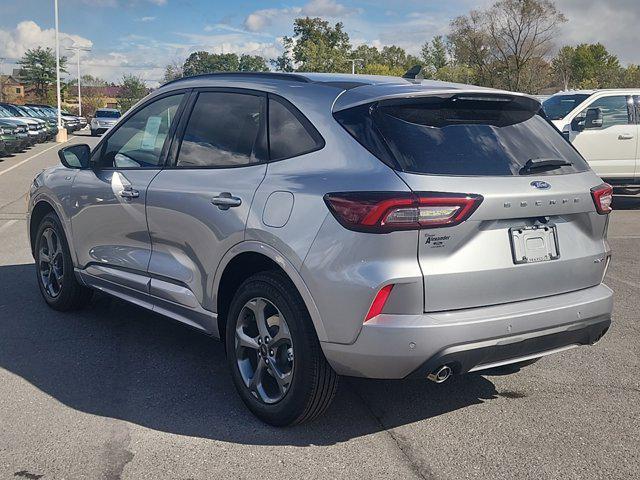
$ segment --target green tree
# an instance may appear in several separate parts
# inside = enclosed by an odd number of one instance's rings
[[[183,66],[179,62],[174,60],[173,62],[165,66],[165,71],[163,75],[163,84],[183,77]]]
[[[46,48],[38,47],[36,48],[27,50],[20,60],[17,62],[20,67],[21,71],[20,75],[24,82],[34,86],[35,93],[39,100],[46,100],[48,96],[49,90],[56,81],[56,61],[54,51],[50,48]],[[61,72],[65,72],[67,57],[60,57],[60,68]]]
[[[326,21],[319,18],[306,17],[294,19],[293,37],[283,37],[284,53],[271,63],[280,71],[289,71],[296,70],[312,72],[349,72],[349,66],[347,59],[351,51],[351,47],[348,34],[344,31],[343,24],[339,22],[332,26]]]
[[[623,88],[640,88],[640,65],[631,64],[625,69],[623,71],[621,75],[620,85],[619,86]]]
[[[447,50],[446,42],[442,36],[436,36],[429,42],[425,42],[421,50],[421,57],[425,66],[431,75],[435,76],[438,71],[448,65]]]
[[[622,70],[618,58],[612,54],[600,43],[594,44],[581,44],[576,46],[572,65],[573,75],[575,79],[575,86],[582,88],[611,88],[616,87],[619,83]]]
[[[269,70],[266,61],[263,57],[258,55],[254,55],[242,54],[239,58],[238,67],[238,71],[247,72],[264,72]]]
[[[118,107],[123,113],[127,111],[141,99],[148,94],[148,89],[141,77],[134,75],[130,75],[124,74],[122,80],[120,96],[118,99]]]
[[[218,72],[251,71],[268,71],[266,60],[262,56],[243,54],[240,57],[235,53],[221,54],[210,53],[205,51],[199,51],[191,54],[185,62],[182,68],[182,75],[187,76]]]
[[[552,71],[556,81],[561,84],[564,90],[568,90],[572,84],[574,77],[574,66],[576,51],[574,47],[569,46],[565,46],[561,48],[556,56],[552,61]]]

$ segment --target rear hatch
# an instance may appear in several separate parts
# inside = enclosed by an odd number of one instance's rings
[[[424,311],[431,312],[491,305],[536,298],[587,288],[601,283],[606,263],[607,248],[605,240],[607,216],[597,213],[591,189],[602,183],[572,146],[544,118],[538,102],[528,97],[503,94],[469,94],[455,93],[440,96],[379,100],[335,113],[336,119],[369,150],[392,167],[418,197],[467,197],[476,201],[467,219],[420,230],[417,253],[424,279]],[[441,215],[448,215],[444,206]]]

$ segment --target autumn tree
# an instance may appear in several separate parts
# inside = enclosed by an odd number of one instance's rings
[[[451,33],[449,37],[456,60],[474,69],[477,83],[511,90],[538,91],[548,80],[536,73],[548,67],[547,59],[551,52],[559,27],[566,19],[551,0],[499,0],[488,8],[483,10],[473,10],[468,14],[456,18],[450,23]]]

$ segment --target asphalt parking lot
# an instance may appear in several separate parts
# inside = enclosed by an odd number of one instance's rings
[[[0,160],[0,479],[211,479],[215,478],[280,479],[320,478],[525,479],[639,479],[640,473],[640,197],[616,197],[608,237],[615,254],[605,283],[615,290],[615,306],[612,329],[599,344],[553,356],[510,376],[470,374],[440,385],[425,381],[374,381],[344,378],[330,411],[316,422],[288,429],[276,429],[260,423],[246,409],[235,392],[226,367],[221,344],[159,316],[104,296],[97,296],[90,307],[78,313],[64,314],[49,310],[39,296],[25,227],[26,192],[33,176],[44,167],[57,163],[57,144],[48,143]],[[69,142],[96,144],[97,138],[71,134]]]

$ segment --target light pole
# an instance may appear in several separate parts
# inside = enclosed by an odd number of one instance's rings
[[[3,64],[5,59],[4,57],[0,57],[0,101],[4,101],[4,81],[2,77],[3,73]]]
[[[91,48],[83,46],[78,46],[74,45],[66,48],[68,50],[76,52],[77,60],[77,76],[78,98],[78,116],[82,116],[81,86],[80,63],[80,51],[91,51]]]
[[[355,74],[355,63],[356,61],[361,62],[365,60],[361,58],[348,58],[347,61],[351,62],[352,66],[352,74]]]
[[[61,98],[60,75],[60,63],[59,59],[60,55],[59,42],[59,31],[58,8],[58,0],[54,0],[55,29],[56,71],[56,82],[57,104],[57,111],[58,133],[56,136],[56,140],[59,144],[67,141],[67,133],[62,122],[61,111]]]

